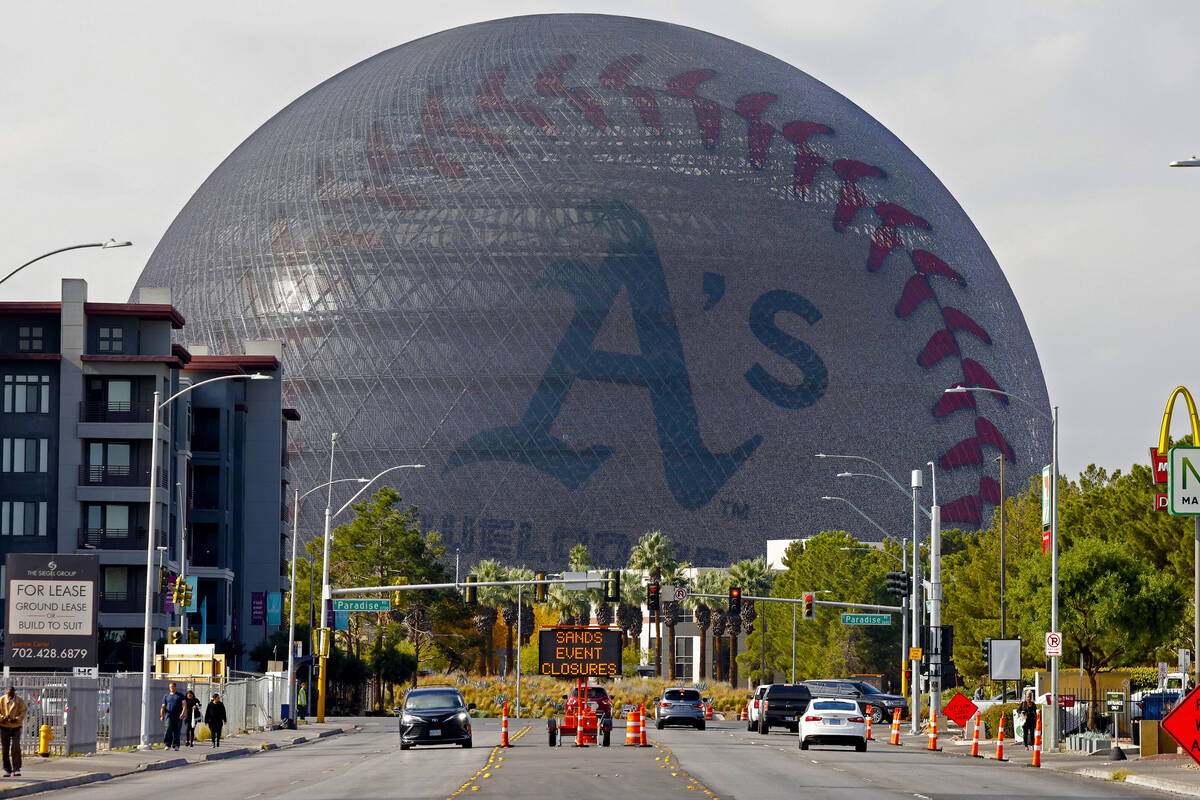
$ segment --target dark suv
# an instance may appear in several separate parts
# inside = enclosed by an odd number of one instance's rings
[[[785,726],[794,733],[798,731],[799,721],[813,695],[809,687],[803,684],[770,684],[760,700],[758,731],[762,734],[767,734],[772,726]]]
[[[400,712],[400,750],[407,750],[416,744],[457,744],[464,748],[472,748],[472,732],[469,710],[475,708],[475,703],[466,704],[459,690],[451,686],[412,688],[406,696]]]
[[[803,681],[815,694],[825,698],[843,698],[856,700],[861,710],[865,716],[867,705],[871,706],[871,719],[874,724],[892,721],[895,708],[899,708],[901,718],[908,718],[908,705],[906,699],[899,695],[883,693],[873,685],[862,681],[835,679]]]

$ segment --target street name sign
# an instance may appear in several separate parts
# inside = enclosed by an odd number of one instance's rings
[[[621,633],[618,629],[604,628],[561,627],[557,628],[544,628],[539,631],[539,674],[562,678],[613,677],[621,675]]]
[[[841,621],[843,625],[891,625],[891,614],[885,614],[843,613],[841,616]]]
[[[1168,512],[1173,515],[1200,515],[1200,447],[1180,447],[1170,448],[1168,462]]]
[[[93,667],[99,663],[97,644],[98,632],[97,619],[99,564],[97,555],[41,554],[9,553],[7,557],[7,606],[4,660],[6,666],[67,671],[77,667]]]
[[[359,598],[351,599],[339,598],[333,600],[333,611],[338,612],[386,612],[391,610],[391,600],[387,598]]]

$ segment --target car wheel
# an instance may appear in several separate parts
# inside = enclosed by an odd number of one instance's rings
[[[663,729],[664,725],[664,724],[663,720],[659,719],[657,719],[655,725],[656,725],[656,729],[661,730]]]
[[[765,721],[760,721],[759,732],[762,735],[766,735],[769,733],[770,727]]]
[[[460,744],[463,749],[471,749],[473,743],[471,739],[468,739],[460,743]]]
[[[884,714],[883,709],[877,705],[872,707],[871,719],[873,724],[880,724],[884,718]]]
[[[601,743],[603,747],[609,747],[610,743],[611,731],[609,730],[604,730]]]
[[[867,748],[867,744],[865,740],[856,744],[855,748],[857,752],[866,752]]]
[[[809,743],[804,739],[800,739],[799,748],[802,750],[809,750]]]
[[[747,731],[749,732],[753,732],[755,728],[755,723],[752,721],[748,721],[747,727]]]
[[[696,723],[696,729],[703,732],[706,728],[706,724],[704,720],[701,720]]]
[[[551,728],[548,732],[548,744],[551,748],[556,746],[556,730]]]

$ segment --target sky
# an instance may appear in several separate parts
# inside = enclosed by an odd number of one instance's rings
[[[970,216],[1006,273],[1032,334],[1053,404],[1059,406],[1061,470],[1072,478],[1092,463],[1111,471],[1147,462],[1169,394],[1179,384],[1199,392],[1189,326],[1200,290],[1196,219],[1200,204],[1200,169],[1170,169],[1167,163],[1200,152],[1200,60],[1188,2],[1020,2],[839,0],[835,4],[774,0],[558,3],[462,0],[450,6],[401,0],[165,3],[4,0],[0,12],[5,37],[0,72],[1,268],[4,273],[57,247],[116,238],[135,245],[118,250],[80,249],[43,259],[0,287],[0,300],[57,300],[61,277],[85,277],[91,300],[123,302],[168,225],[210,172],[266,119],[322,80],[385,49],[451,27],[500,17],[549,12],[593,12],[645,17],[714,32],[776,56],[833,87],[887,126],[940,178]],[[1186,434],[1186,414],[1176,412],[1172,433]]]

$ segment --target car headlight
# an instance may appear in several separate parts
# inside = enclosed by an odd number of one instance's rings
[[[411,725],[419,723],[423,721],[422,719],[407,713],[403,713],[401,716],[401,724],[406,725]]]
[[[464,711],[461,711],[456,715],[460,722],[466,722],[470,719],[468,712]]]

